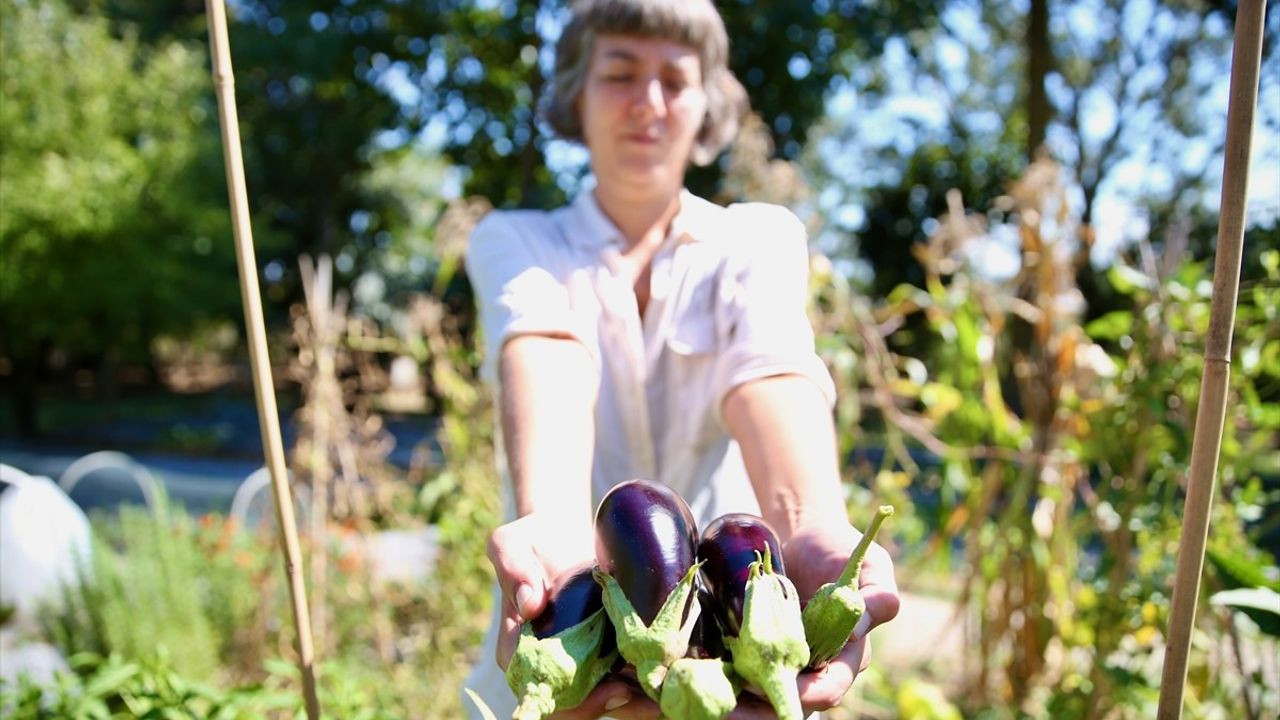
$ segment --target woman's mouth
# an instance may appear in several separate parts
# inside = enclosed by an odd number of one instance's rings
[[[630,142],[643,145],[655,145],[659,142],[659,138],[657,135],[653,135],[646,133],[629,133],[624,135],[624,139]]]

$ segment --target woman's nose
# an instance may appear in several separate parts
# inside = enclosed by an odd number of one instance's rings
[[[666,110],[666,101],[662,84],[660,78],[652,78],[641,83],[639,95],[633,109],[637,112],[650,113],[656,117],[664,117]]]

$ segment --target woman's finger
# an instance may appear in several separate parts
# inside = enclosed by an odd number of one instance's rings
[[[594,720],[628,704],[633,700],[633,691],[623,683],[615,680],[605,680],[598,685],[577,707],[553,713],[548,720]]]
[[[737,705],[726,720],[776,720],[777,716],[772,706],[765,700],[748,693],[741,693]]]
[[[853,634],[853,639],[857,640],[865,636],[872,628],[895,619],[900,609],[900,600],[892,560],[885,549],[877,544],[872,544],[868,551],[867,558],[859,578],[859,592],[865,601],[867,611]]]
[[[503,595],[503,615],[495,653],[495,658],[499,667],[505,669],[516,648],[521,624],[525,619],[535,617],[542,611],[546,601],[546,580],[542,562],[533,551],[521,520],[498,527],[490,536],[487,551]]]
[[[825,710],[839,705],[859,672],[864,669],[869,661],[869,640],[865,637],[859,640],[847,643],[838,656],[819,671],[801,673],[798,679],[798,685],[802,704],[806,712]]]
[[[521,624],[520,620],[515,616],[514,610],[508,608],[501,622],[501,626],[497,641],[495,657],[498,666],[505,672],[511,658],[514,654],[518,643]]]
[[[661,716],[659,706],[638,690],[619,680],[606,680],[598,685],[581,704],[574,708],[558,712],[550,716],[551,720],[595,720],[602,717],[607,717],[613,720],[658,720]]]
[[[488,547],[488,556],[493,566],[506,603],[515,611],[520,619],[526,620],[537,616],[545,606],[547,581],[542,561],[534,551],[533,546],[523,528],[522,519],[496,528],[490,536]]]

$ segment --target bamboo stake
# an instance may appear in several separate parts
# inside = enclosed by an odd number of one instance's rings
[[[293,610],[298,643],[298,660],[308,720],[319,720],[319,710],[314,671],[314,652],[299,541],[284,455],[266,337],[251,229],[236,106],[224,0],[206,0],[214,81],[217,97],[240,283],[261,433],[273,487],[277,518]]]
[[[1177,720],[1181,718],[1190,644],[1198,598],[1224,423],[1230,367],[1229,362],[1240,274],[1250,154],[1260,66],[1264,10],[1263,0],[1240,0],[1236,17],[1219,225],[1209,326],[1206,339],[1205,364],[1192,448],[1185,510],[1175,575],[1166,654],[1164,660],[1157,716],[1158,720]]]

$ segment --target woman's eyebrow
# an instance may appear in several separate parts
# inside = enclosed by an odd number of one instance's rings
[[[604,59],[619,59],[629,61],[634,61],[638,60],[638,55],[628,49],[622,48],[614,48],[603,51]]]

